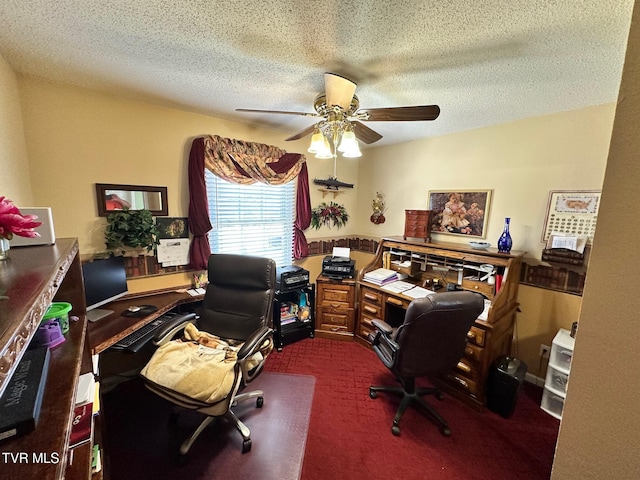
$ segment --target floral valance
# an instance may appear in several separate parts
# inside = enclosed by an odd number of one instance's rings
[[[309,227],[311,219],[308,174],[304,154],[289,153],[275,146],[215,136],[198,137],[193,141],[190,154],[189,167],[190,200],[189,213],[189,224],[193,237],[191,248],[191,266],[196,269],[206,270],[210,249],[206,234],[212,228],[209,218],[204,169],[208,169],[221,178],[234,183],[247,184],[258,182],[269,184],[283,184],[297,178],[296,219],[294,223],[294,258],[298,259],[308,256],[308,246],[303,231]]]
[[[214,136],[206,136],[204,140],[204,166],[218,176],[230,182],[241,184],[250,184],[256,182],[276,185],[287,183],[297,177],[306,160],[302,154],[289,154],[284,150],[277,147],[264,144]],[[289,169],[283,171],[275,166],[287,155],[296,156],[294,162],[290,162]]]

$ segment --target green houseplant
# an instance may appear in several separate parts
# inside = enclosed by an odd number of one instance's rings
[[[157,226],[150,211],[146,209],[138,210],[130,210],[125,208],[124,210],[111,213],[107,216],[107,225],[105,231],[105,242],[108,249],[113,250],[120,249],[124,251],[122,247],[141,248],[146,248],[147,252],[151,252],[159,243]]]

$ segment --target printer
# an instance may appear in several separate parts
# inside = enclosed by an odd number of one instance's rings
[[[325,256],[322,263],[322,275],[332,279],[351,278],[355,276],[355,261],[348,257],[336,256],[330,255],[332,256]]]
[[[276,270],[276,289],[280,292],[287,292],[306,287],[309,283],[309,272],[301,267],[292,265],[291,266],[277,267]]]

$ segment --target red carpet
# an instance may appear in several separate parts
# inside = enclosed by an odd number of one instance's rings
[[[381,363],[372,351],[358,344],[315,338],[301,341],[284,347],[283,352],[274,352],[267,361],[266,371],[312,375],[317,379],[301,480],[352,479],[385,479],[393,478],[406,480],[443,479],[500,479],[537,480],[550,478],[559,421],[539,409],[539,389],[527,384],[520,395],[515,412],[511,418],[505,419],[490,411],[479,413],[447,395],[442,402],[426,397],[450,424],[452,435],[446,439],[425,416],[413,409],[407,410],[401,423],[402,433],[399,438],[392,435],[391,426],[399,398],[382,394],[375,400],[368,397],[368,387],[373,384],[397,384],[396,380]]]

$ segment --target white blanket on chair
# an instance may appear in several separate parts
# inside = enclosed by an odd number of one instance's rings
[[[225,398],[230,393],[234,386],[234,369],[237,359],[237,352],[242,345],[233,346],[218,337],[198,330],[192,323],[185,328],[185,340],[173,340],[158,348],[146,366],[141,370],[141,375],[153,383],[200,401],[213,404]],[[258,358],[253,359],[256,366],[262,359],[262,355],[258,352]]]

